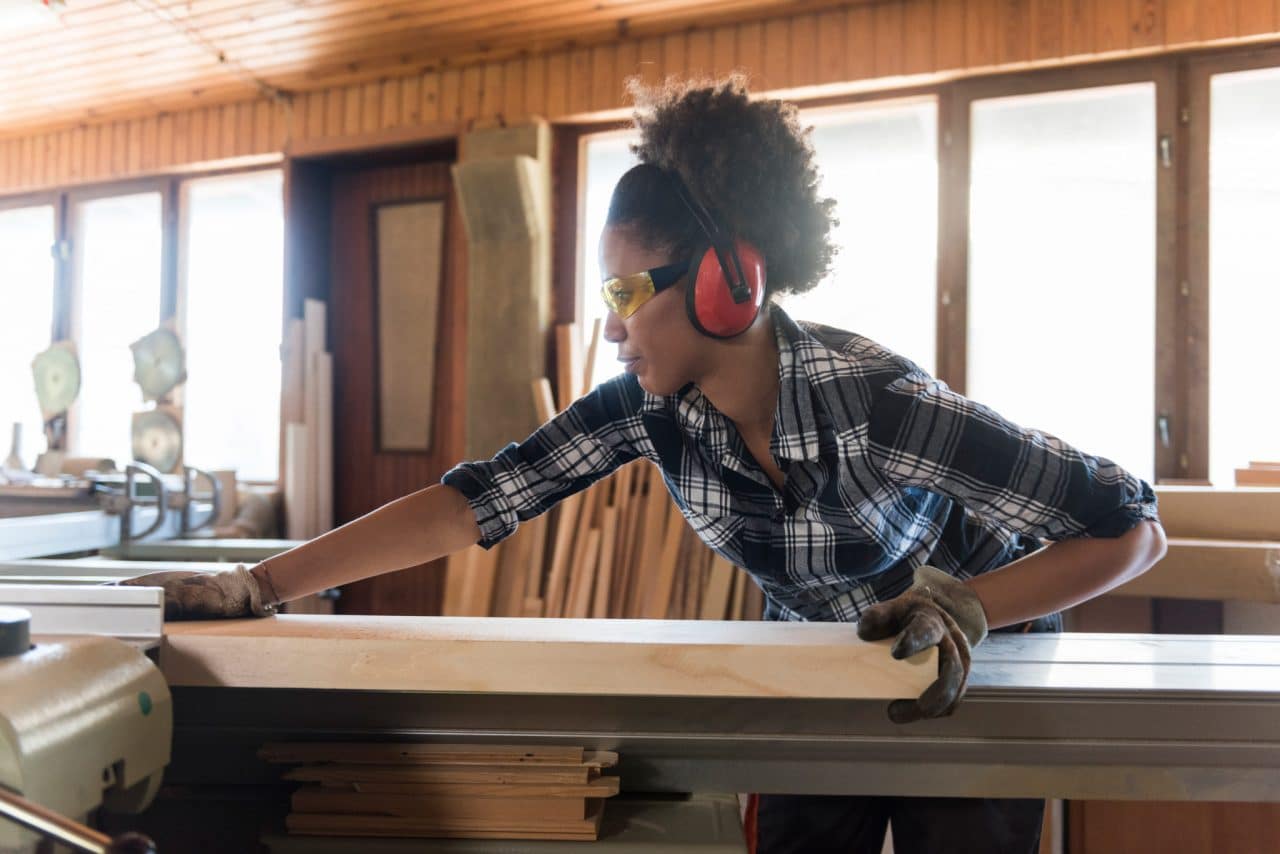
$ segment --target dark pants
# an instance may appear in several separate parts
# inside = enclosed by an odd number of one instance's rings
[[[1034,854],[1038,849],[1045,804],[1042,799],[985,799],[914,797],[759,795],[756,854],[880,854],[888,824],[892,824],[895,854]],[[1037,631],[1061,632],[1061,615],[1051,615],[1027,625],[1008,627],[999,632]]]

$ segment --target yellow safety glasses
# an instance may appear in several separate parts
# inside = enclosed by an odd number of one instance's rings
[[[680,280],[688,270],[689,262],[685,261],[648,270],[639,273],[609,279],[604,282],[601,292],[606,307],[623,319],[629,318],[645,303],[658,293],[670,287]]]

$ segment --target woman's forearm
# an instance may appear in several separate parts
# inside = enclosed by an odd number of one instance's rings
[[[991,629],[1023,622],[1076,605],[1095,597],[1143,573],[1164,555],[1166,547],[1163,529],[1157,522],[1143,521],[1119,538],[1085,538],[1060,541],[999,569],[976,577],[967,582],[982,602]]]
[[[460,550],[479,541],[480,533],[474,514],[462,494],[448,485],[435,485],[391,502],[357,519],[260,564],[251,570],[268,596],[282,602],[351,582],[428,562]]]

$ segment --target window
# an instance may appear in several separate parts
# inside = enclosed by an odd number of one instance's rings
[[[280,391],[279,351],[283,305],[283,209],[281,172],[273,171],[194,180],[185,184],[185,244],[184,335],[189,379],[183,389],[185,459],[203,468],[236,469],[242,480],[275,480],[277,476]]]
[[[62,194],[52,204],[0,209],[0,293],[6,329],[0,340],[0,434],[6,454],[11,423],[24,424],[23,460],[29,466],[45,446],[30,370],[31,358],[49,346],[55,334],[73,341],[81,367],[80,395],[70,411],[67,451],[73,455],[109,457],[120,466],[132,459],[132,415],[149,407],[136,384],[130,344],[167,322],[174,322],[186,351],[187,380],[171,397],[183,409],[184,461],[205,469],[235,469],[242,479],[273,481],[279,474],[280,354],[283,302],[283,195],[280,169],[207,177],[137,182],[126,188]],[[56,286],[61,279],[69,283],[65,296]],[[51,247],[68,249],[55,257]]]
[[[821,193],[834,198],[840,223],[833,235],[838,250],[830,277],[808,293],[782,299],[781,304],[792,316],[860,333],[909,358],[928,371],[936,370],[937,201],[937,109],[934,99],[903,103],[879,103],[803,113],[802,122],[814,124],[812,139],[822,175]]]
[[[583,190],[581,194],[581,226],[578,243],[580,280],[579,289],[584,327],[588,335],[596,319],[603,319],[606,312],[599,294],[601,277],[598,261],[598,241],[603,230],[613,189],[624,173],[638,162],[629,147],[636,138],[630,130],[596,135],[585,138],[580,154],[585,162]],[[603,342],[597,354],[593,383],[598,384],[618,374],[621,368],[616,360],[616,348]]]
[[[0,461],[9,453],[11,431],[14,424],[22,425],[21,459],[30,468],[37,455],[44,450],[43,421],[33,387],[31,363],[34,356],[50,345],[53,322],[55,271],[52,251],[55,240],[55,209],[53,204],[0,210],[0,321],[3,325],[0,340]]]
[[[1209,235],[1210,480],[1219,487],[1234,485],[1234,469],[1246,467],[1251,460],[1280,461],[1280,341],[1276,327],[1280,312],[1280,250],[1275,237],[1280,214],[1280,67],[1213,75],[1211,79]]]
[[[70,449],[75,455],[110,457],[120,466],[132,459],[131,426],[133,413],[142,409],[141,391],[133,381],[134,367],[129,345],[158,326],[161,316],[162,246],[162,197],[158,191],[100,198],[78,203],[74,208],[74,335],[81,367],[81,390],[73,411]]]
[[[1111,459],[1147,480],[1154,475],[1154,412],[1156,275],[1155,84],[1133,84],[974,101],[972,106],[967,358],[967,394],[1018,423],[1054,434],[1087,452]]]

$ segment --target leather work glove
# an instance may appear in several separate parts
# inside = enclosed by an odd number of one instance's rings
[[[267,584],[260,584],[258,578],[241,564],[233,568],[212,573],[189,571],[166,571],[152,573],[117,582],[125,586],[163,587],[165,620],[178,620],[259,617],[271,616],[275,613],[278,602]]]
[[[971,650],[987,636],[987,619],[980,601],[967,585],[942,571],[927,565],[915,569],[913,586],[894,599],[874,605],[864,612],[858,624],[858,636],[865,640],[878,640],[897,635],[890,654],[897,659],[904,659],[937,645],[939,651],[939,676],[917,699],[892,701],[887,713],[894,723],[903,724],[926,718],[947,716],[953,712],[964,693],[971,664]]]

